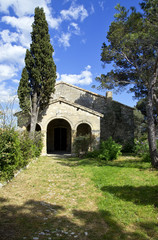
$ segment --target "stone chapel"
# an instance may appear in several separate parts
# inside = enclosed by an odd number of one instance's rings
[[[112,92],[107,91],[105,96],[100,95],[83,89],[73,85],[63,82],[58,82],[55,87],[55,92],[52,96],[48,108],[40,113],[36,130],[40,130],[43,134],[43,142],[44,146],[42,151],[42,155],[50,154],[58,152],[59,153],[73,153],[73,142],[75,137],[79,135],[90,134],[94,135],[96,140],[97,145],[101,140],[105,140],[109,137],[112,136],[113,139],[123,144],[132,143],[134,138],[134,125],[133,108],[130,107],[113,100],[112,97]],[[29,128],[29,120],[23,121],[18,120],[18,126],[23,127]]]

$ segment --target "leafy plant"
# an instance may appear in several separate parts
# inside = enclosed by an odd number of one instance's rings
[[[142,158],[143,161],[147,162],[151,162],[150,154],[149,151],[149,147],[147,139],[146,140],[140,139],[139,140],[135,140],[135,144],[134,149],[135,154]]]
[[[100,145],[100,154],[98,155],[99,159],[106,160],[112,160],[117,159],[120,154],[121,156],[121,152],[122,146],[114,141],[113,141],[112,137],[109,137],[106,141],[102,141]]]
[[[78,157],[79,155],[84,153],[85,155],[88,151],[90,147],[91,148],[92,147],[92,143],[94,143],[95,139],[95,137],[88,134],[83,136],[81,135],[77,136],[74,140],[73,147],[74,145],[74,150]]]
[[[43,146],[42,136],[41,132],[35,132],[35,134],[33,142],[34,155],[35,157],[39,157],[41,153]]]
[[[23,158],[20,146],[20,140],[18,136],[18,134],[14,129],[14,128],[8,128],[4,129],[0,129],[0,166],[1,176],[3,176],[5,178],[10,179],[13,175],[15,169],[18,169],[23,166]]]
[[[0,129],[0,178],[6,179],[7,180],[11,179],[14,175],[15,170],[17,170],[27,165],[30,160],[35,157],[39,157],[41,153],[42,147],[42,138],[41,133],[36,133],[35,136],[34,140],[31,140],[27,132],[23,132],[20,134],[13,128],[9,128],[4,129]]]
[[[88,153],[87,156],[87,157],[98,158],[102,160],[108,160],[106,161],[117,159],[119,155],[121,155],[122,146],[114,141],[112,138],[113,137],[109,137],[106,141],[102,141],[98,150],[96,149],[93,151]]]

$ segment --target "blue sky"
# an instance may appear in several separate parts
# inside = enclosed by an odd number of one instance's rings
[[[31,42],[30,33],[32,31],[31,26],[33,21],[34,9],[38,6],[43,7],[46,14],[46,18],[49,25],[49,31],[51,38],[51,42],[54,49],[54,60],[57,67],[58,81],[65,81],[80,87],[100,94],[105,95],[106,90],[100,91],[92,88],[92,85],[96,84],[95,78],[102,73],[107,72],[109,68],[108,66],[103,70],[101,60],[100,62],[101,47],[103,42],[106,42],[106,34],[110,24],[114,18],[115,11],[114,7],[119,3],[128,8],[132,6],[139,8],[139,0],[26,0],[0,0],[0,102],[8,101],[9,97],[16,95],[16,93],[24,64],[26,49],[29,48]],[[117,95],[113,93],[113,99],[127,105],[134,106],[136,102],[133,99],[131,94],[125,92],[117,94]]]

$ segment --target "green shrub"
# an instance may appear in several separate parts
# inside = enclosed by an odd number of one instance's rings
[[[20,145],[21,149],[25,164],[23,165],[26,165],[30,159],[35,157],[39,157],[41,153],[43,145],[42,142],[42,136],[40,132],[35,132],[35,136],[33,140],[31,138],[30,140],[29,133],[26,131],[25,131],[21,134],[20,139]]]
[[[122,146],[111,139],[113,138],[111,137],[105,141],[102,141],[100,145],[99,149],[93,150],[95,151],[89,152],[87,153],[87,157],[92,158],[98,158],[102,160],[106,160],[107,161],[117,159],[120,154],[121,156],[121,152]]]
[[[122,149],[122,153],[133,153],[134,151],[134,143],[130,142],[126,142],[128,143],[123,144]]]
[[[7,128],[5,129],[0,129],[0,178],[6,179],[7,180],[11,179],[14,175],[15,170],[17,170],[27,165],[30,160],[32,158],[40,156],[42,148],[42,138],[41,133],[35,133],[35,137],[32,141],[29,137],[28,132],[23,132],[19,134],[17,134],[19,133],[13,129],[15,128]]]
[[[81,154],[86,154],[91,146],[92,146],[92,142],[93,144],[95,140],[95,137],[88,134],[83,136],[82,135],[78,136],[74,139],[74,143],[73,144],[75,152],[77,155],[78,157]]]
[[[134,143],[135,144],[134,148],[134,152],[137,156],[141,157],[143,161],[148,162],[152,161],[151,160],[150,158],[149,147],[147,138],[146,140],[139,139],[141,140],[135,140]]]
[[[33,141],[33,145],[34,155],[35,157],[39,157],[41,153],[43,146],[42,136],[41,132],[35,132],[35,137]]]
[[[20,137],[20,146],[24,161],[23,167],[27,165],[30,159],[34,157],[33,141],[29,138],[29,135],[27,131],[25,131],[21,133],[19,139]]]
[[[109,137],[106,141],[102,141],[100,145],[100,155],[99,153],[98,158],[104,160],[108,160],[106,161],[117,159],[120,154],[121,156],[121,152],[122,146],[114,141],[112,138],[113,137]]]
[[[98,158],[98,156],[100,152],[100,150],[99,149],[95,149],[95,150],[87,152],[86,157],[91,158]]]
[[[22,167],[23,165],[23,159],[20,147],[20,142],[18,134],[14,129],[14,128],[6,129],[0,129],[0,165],[1,177],[7,178],[9,179],[13,176],[15,168],[16,169],[18,169]]]

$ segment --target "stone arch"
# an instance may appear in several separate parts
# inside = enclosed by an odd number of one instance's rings
[[[58,152],[60,153],[65,152],[71,152],[71,127],[70,123],[66,120],[62,118],[55,118],[50,121],[47,126],[47,152],[48,154]]]
[[[62,119],[68,122],[72,130],[73,126],[72,123],[69,119],[64,116],[59,116],[61,117],[50,117],[45,123],[44,121],[45,131],[47,128],[49,123],[54,120],[57,119]]]
[[[86,120],[82,120],[82,121],[77,122],[77,125],[76,123],[74,127],[75,131],[77,131],[77,127],[81,124],[86,124],[90,126],[90,127],[92,131],[93,127],[92,123]]]
[[[87,123],[80,123],[77,127],[76,134],[77,136],[82,135],[80,136],[90,135],[91,136],[92,135],[92,131],[91,126]]]

